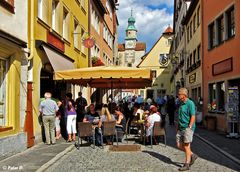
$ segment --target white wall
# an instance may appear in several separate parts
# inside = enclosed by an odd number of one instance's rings
[[[1,6],[0,7],[0,30],[1,30],[8,33],[13,36],[23,41],[27,42],[28,39],[27,38],[28,16],[28,0],[15,0],[14,4],[15,6],[14,8],[15,14],[13,14]]]

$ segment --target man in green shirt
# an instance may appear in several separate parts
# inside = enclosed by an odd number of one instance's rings
[[[184,165],[180,169],[179,167],[179,171],[184,171],[189,170],[189,168],[194,162],[197,158],[198,156],[192,153],[190,145],[192,141],[193,137],[193,134],[196,127],[195,121],[195,117],[196,111],[194,102],[189,99],[188,96],[188,92],[186,88],[180,88],[179,90],[178,97],[180,101],[180,106],[178,112],[178,122],[176,138],[177,147],[181,150],[185,152],[185,161]]]

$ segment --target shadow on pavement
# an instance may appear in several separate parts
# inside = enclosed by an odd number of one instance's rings
[[[191,146],[192,151],[196,154],[201,158],[214,163],[217,164],[224,166],[228,168],[236,171],[240,171],[240,165],[239,165],[221,153],[216,150],[206,143],[201,140],[195,136],[194,137]],[[177,149],[175,139],[176,131],[174,126],[172,126],[166,125],[167,141],[167,145]],[[182,153],[184,154],[183,151]]]
[[[152,156],[160,160],[165,163],[172,164],[178,167],[181,167],[182,165],[182,163],[172,161],[171,159],[163,155],[159,154],[155,152],[147,151],[142,151],[143,153],[147,153]]]

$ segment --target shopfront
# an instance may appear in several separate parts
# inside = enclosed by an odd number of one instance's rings
[[[26,48],[26,43],[4,32],[0,31],[0,150],[0,156],[8,155],[22,151],[27,148],[27,135],[24,130],[25,119],[26,115],[27,87],[27,53],[25,53],[24,48]],[[14,148],[8,145],[15,145]],[[16,143],[22,143],[17,145],[16,145]]]

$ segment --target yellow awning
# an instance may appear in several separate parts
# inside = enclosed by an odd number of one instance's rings
[[[57,80],[65,80],[71,82],[71,83],[85,86],[89,85],[90,87],[99,88],[143,88],[151,86],[152,81],[150,75],[150,69],[136,68],[129,67],[109,66],[108,67],[104,66],[99,66],[101,67],[94,67],[75,69],[73,70],[55,71],[54,79]]]

